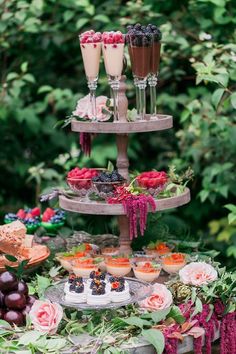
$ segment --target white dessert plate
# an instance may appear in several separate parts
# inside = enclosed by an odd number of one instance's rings
[[[96,309],[112,309],[121,307],[132,303],[136,303],[143,300],[147,297],[151,295],[152,291],[152,285],[143,281],[133,278],[125,278],[129,285],[130,291],[130,296],[129,300],[121,302],[110,303],[105,305],[89,305],[86,303],[77,304],[75,303],[65,302],[64,289],[65,284],[67,280],[63,280],[55,285],[48,288],[45,293],[45,297],[52,302],[58,303],[65,307],[74,308],[79,310]]]

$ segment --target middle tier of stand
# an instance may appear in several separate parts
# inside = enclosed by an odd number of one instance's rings
[[[59,198],[60,207],[68,211],[80,213],[84,214],[107,215],[125,215],[125,213],[122,204],[109,204],[105,202],[92,201],[86,198],[72,197],[61,195]],[[187,187],[184,192],[180,195],[167,198],[155,199],[156,207],[156,211],[158,211],[175,208],[187,204],[190,200],[190,192]]]
[[[71,127],[72,131],[76,132],[93,133],[105,133],[126,134],[133,133],[146,132],[159,131],[172,128],[173,126],[173,120],[172,116],[168,115],[159,115],[159,113],[156,117],[152,117],[147,114],[146,116],[146,120],[138,120],[130,122],[121,120],[117,122],[102,122],[80,121],[73,119],[71,123]]]

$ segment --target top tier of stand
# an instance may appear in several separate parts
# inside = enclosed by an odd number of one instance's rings
[[[146,115],[146,120],[138,120],[131,122],[124,121],[112,122],[82,122],[75,119],[71,121],[71,127],[72,131],[76,132],[97,133],[105,133],[124,134],[146,132],[159,131],[171,128],[173,127],[173,120],[172,116],[168,115],[158,115],[155,117],[151,117],[150,115]]]

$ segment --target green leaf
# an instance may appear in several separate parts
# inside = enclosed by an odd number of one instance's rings
[[[81,18],[76,22],[76,26],[75,24],[77,30],[79,30],[90,20],[87,18]]]
[[[112,172],[114,170],[114,166],[112,162],[110,161],[109,161],[107,166],[107,170],[110,172]]]
[[[5,257],[8,261],[13,262],[17,262],[18,261],[17,258],[11,255],[6,254]]]
[[[222,88],[218,88],[220,89],[215,90],[212,96],[212,102],[215,108],[217,108],[222,97],[224,93],[224,89]]]
[[[20,77],[19,76],[16,72],[12,72],[8,74],[6,78],[6,81],[11,81]]]
[[[168,318],[173,318],[177,323],[181,324],[185,322],[185,318],[182,314],[182,313],[178,307],[176,306],[172,306],[172,307],[169,313],[168,314]]]
[[[134,316],[126,319],[121,318],[119,319],[126,323],[130,325],[138,327],[142,329],[145,326],[151,326],[151,323],[149,321],[139,318],[141,317]]]
[[[39,275],[37,275],[37,288],[39,296],[40,297],[42,297],[45,291],[51,284],[51,283],[50,279]]]
[[[231,212],[236,213],[236,205],[230,204],[228,204],[224,206],[226,208],[231,211]]]
[[[142,332],[141,333],[144,338],[155,347],[157,354],[162,354],[164,350],[165,342],[164,336],[161,331],[154,329],[149,329],[147,330],[142,330]]]
[[[31,83],[35,83],[36,82],[34,76],[31,74],[28,73],[23,76],[23,80],[24,80]]]
[[[167,308],[167,309],[156,311],[151,313],[151,318],[155,323],[156,324],[167,317],[168,313],[169,314],[171,310],[171,308]]]
[[[37,92],[38,94],[48,92],[50,92],[54,89],[50,86],[48,85],[44,85],[40,87]]]
[[[103,23],[109,23],[110,21],[109,17],[103,14],[99,14],[97,15],[92,19]]]
[[[231,93],[230,100],[230,101],[234,109],[236,109],[236,93],[235,91],[232,95]]]
[[[42,332],[32,330],[25,333],[19,338],[19,344],[24,345],[34,344],[42,335]]]
[[[20,69],[21,67],[21,70],[23,73],[27,71],[28,66],[28,62],[24,62],[23,64],[22,62]]]
[[[235,221],[236,221],[236,214],[230,213],[228,216],[228,223],[231,224]]]
[[[192,313],[191,317],[194,317],[196,314],[201,313],[203,308],[201,300],[197,297],[196,299],[194,312]]]

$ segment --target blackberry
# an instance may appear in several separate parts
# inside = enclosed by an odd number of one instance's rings
[[[75,282],[82,283],[83,282],[83,278],[81,277],[75,277]]]
[[[121,284],[116,290],[117,292],[121,292],[124,291],[125,287],[124,284]]]
[[[136,30],[140,30],[142,26],[140,25],[142,24],[138,23],[134,25],[134,27]]]
[[[133,29],[134,26],[133,25],[129,25],[126,27],[128,32],[129,31],[132,29]]]
[[[91,278],[89,279],[94,279],[95,275],[95,271],[93,271],[91,272],[89,277]]]
[[[78,293],[82,293],[84,290],[84,284],[82,284],[80,283],[79,285],[75,286],[75,292]]]
[[[71,291],[75,291],[75,289],[76,287],[74,283],[72,283],[69,287],[70,292]]]
[[[69,275],[68,283],[69,282],[71,285],[73,283],[76,278],[76,275],[73,273]]]
[[[100,181],[100,177],[98,176],[96,176],[92,178],[92,181],[95,182],[99,182]]]
[[[105,272],[102,272],[100,276],[101,281],[102,280],[105,280],[106,274]]]
[[[112,276],[109,278],[109,282],[111,283],[116,281],[116,277]]]

